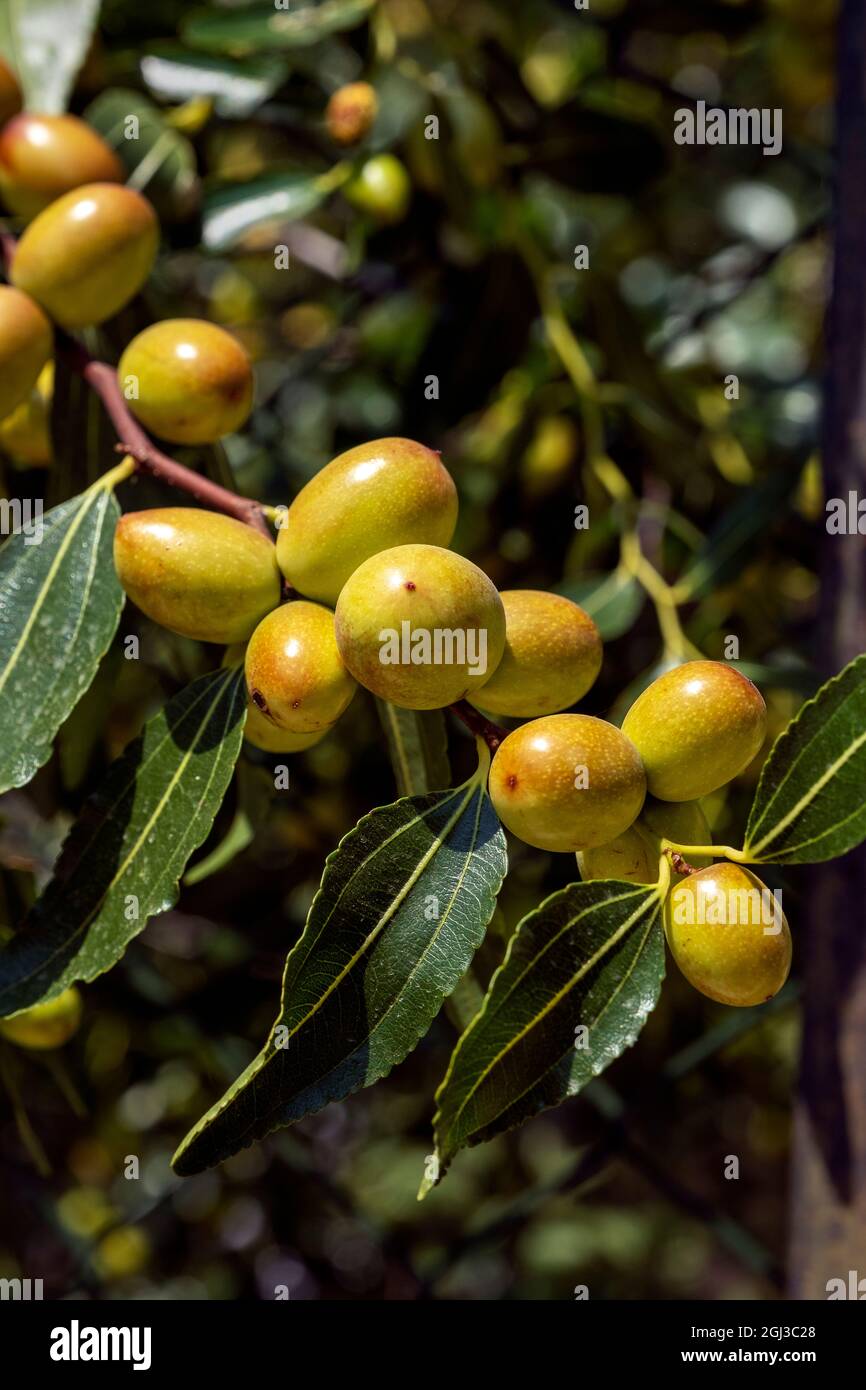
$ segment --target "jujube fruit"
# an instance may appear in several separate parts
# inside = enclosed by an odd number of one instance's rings
[[[37,1004],[9,1018],[0,1019],[0,1036],[20,1046],[38,1050],[47,1050],[62,1046],[75,1034],[80,1024],[83,1008],[81,996],[75,986],[70,986],[55,998],[46,1002]]]
[[[53,460],[53,454],[50,427],[50,416],[54,376],[54,363],[50,361],[43,367],[35,384],[27,396],[10,414],[0,421],[0,448],[16,468],[49,467]]]
[[[2,126],[20,111],[22,103],[20,86],[13,71],[4,60],[0,57],[0,126]]]
[[[474,564],[453,552],[430,545],[402,545],[369,557],[352,575],[340,593],[335,613],[337,642],[345,664],[358,681],[381,698],[407,709],[441,708],[465,697],[474,698],[501,660],[505,637],[505,619],[501,599],[490,579]]]
[[[117,525],[114,543],[114,563],[124,591],[148,617],[176,633],[199,640],[225,644],[246,641],[262,618],[280,602],[281,587],[274,546],[266,536],[234,518],[196,508],[164,508],[125,514]]]
[[[11,279],[18,288],[32,295],[59,324],[70,329],[101,323],[119,311],[142,287],[153,264],[160,234],[156,216],[149,202],[140,194],[119,184],[99,183],[81,187],[56,200],[34,218],[18,242],[11,269]]]
[[[346,146],[358,143],[371,129],[378,111],[378,100],[374,88],[367,82],[359,81],[342,86],[332,94],[327,106],[325,119],[329,135],[338,144]]]
[[[155,323],[134,337],[123,352],[118,368],[119,383],[134,415],[152,432],[171,442],[190,445],[210,443],[240,428],[248,417],[253,401],[253,375],[250,360],[244,348],[229,332],[203,319],[173,319]]]
[[[790,970],[792,947],[789,926],[779,904],[756,876],[737,864],[725,862],[710,866],[690,875],[672,888],[665,907],[665,929],[671,952],[680,970],[695,988],[718,1003],[734,1006],[754,1006],[772,998],[783,986]]]
[[[641,761],[633,745],[613,724],[587,715],[560,714],[533,720],[510,733],[497,749],[490,771],[489,792],[498,817],[514,835],[539,849],[561,852],[584,850],[601,845],[621,835],[639,815],[646,793],[646,780]]]
[[[246,650],[245,673],[250,699],[265,720],[280,729],[299,734],[316,733],[333,725],[346,708],[356,692],[356,682],[348,672],[337,647],[333,612],[321,605],[299,600],[281,605],[263,619],[253,633]]]
[[[753,759],[763,743],[767,718],[765,702],[753,683],[726,664],[701,659],[678,666],[657,679],[634,702],[623,721],[622,730],[636,746],[646,767],[648,790],[654,797],[669,801],[696,800],[730,781]]]
[[[5,418],[28,397],[52,352],[53,336],[51,325],[40,306],[27,294],[10,286],[0,285],[0,419]]]
[[[602,640],[596,624],[579,606],[564,597],[536,590],[514,590],[501,592],[506,621],[506,642],[502,660],[485,688],[481,701],[484,709],[496,714],[517,717],[539,716],[564,710],[578,701],[594,683],[602,664]]]
[[[660,802],[648,797],[637,822],[614,840],[578,854],[578,864],[583,881],[603,879],[623,879],[631,882],[651,884],[658,881],[660,854],[638,830],[642,826],[657,840],[666,839],[685,845],[710,845],[711,834],[707,820],[698,802]],[[697,857],[689,861],[694,868],[710,863],[710,857]]]
[[[410,180],[404,165],[393,154],[380,154],[367,159],[343,189],[346,198],[358,209],[368,213],[381,223],[395,223],[402,220],[408,209],[411,192]]]
[[[445,547],[450,543],[456,525],[458,505],[455,485],[438,454],[413,440],[386,437],[352,448],[333,459],[305,485],[291,504],[277,538],[277,557],[284,576],[301,594],[334,605],[344,584],[363,561],[383,550],[415,542]]]
[[[303,751],[313,746],[322,740],[328,731],[324,729],[309,733],[296,733],[276,727],[249,701],[243,734],[244,739],[261,750],[270,753],[293,753]]]
[[[103,182],[122,183],[126,174],[120,159],[100,135],[82,120],[73,115],[44,115],[25,112],[11,119],[0,132],[0,190],[9,209],[19,216],[30,218],[46,207],[57,198],[83,185]]]

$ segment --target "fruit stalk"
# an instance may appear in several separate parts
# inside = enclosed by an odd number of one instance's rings
[[[491,753],[495,753],[500,744],[506,736],[507,731],[499,727],[479,713],[474,707],[465,700],[461,700],[449,707],[454,715],[474,734],[485,742]]]

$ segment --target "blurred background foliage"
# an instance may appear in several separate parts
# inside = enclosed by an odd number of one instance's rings
[[[110,360],[153,317],[203,314],[237,333],[257,362],[257,405],[248,429],[218,449],[179,455],[262,501],[284,503],[334,453],[371,437],[402,433],[441,450],[462,498],[457,545],[504,587],[560,588],[588,605],[607,636],[604,672],[581,708],[605,715],[684,651],[723,657],[728,634],[768,698],[774,737],[815,684],[806,636],[816,608],[815,539],[824,509],[816,447],[832,111],[835,5],[829,0],[599,0],[578,12],[570,0],[332,0],[313,7],[107,0],[71,103],[114,144],[163,217],[164,249],[145,295],[103,330],[87,332],[88,347]],[[586,1284],[591,1298],[774,1298],[781,1292],[789,1106],[798,1032],[796,973],[774,1005],[743,1015],[710,1004],[673,972],[640,1042],[577,1100],[457,1160],[447,1181],[420,1206],[414,1198],[430,1141],[431,1101],[456,1035],[450,1009],[391,1077],[191,1181],[173,1178],[168,1161],[179,1138],[253,1056],[275,1016],[283,959],[300,932],[327,853],[364,812],[396,795],[375,705],[362,693],[328,740],[292,760],[289,792],[273,790],[273,760],[246,747],[233,789],[174,909],[152,922],[113,972],[85,989],[85,1024],[61,1054],[3,1048],[0,1111],[0,1276],[44,1277],[46,1297],[271,1298],[280,1284],[296,1299],[564,1299]],[[108,765],[161,702],[220,655],[149,625],[130,607],[94,685],[62,732],[55,757],[28,788],[0,801],[0,912],[14,925],[45,879],[67,826]],[[114,438],[81,384],[58,367],[50,425],[55,462],[47,473],[5,440],[6,494],[65,498],[111,464]],[[784,110],[784,150],[676,145],[674,111],[696,102]],[[511,869],[479,965],[486,980],[521,914],[576,876],[569,856],[547,856],[511,840]],[[356,209],[343,194],[353,166],[387,152],[410,172],[406,214],[391,223]],[[380,114],[360,150],[340,151],[328,138],[323,109],[337,87],[360,78],[376,86]],[[738,833],[761,758],[708,807],[719,840]],[[641,583],[639,552],[674,589],[680,612]],[[149,481],[126,485],[124,507],[176,500]],[[469,770],[472,741],[456,726],[449,731],[454,772]],[[799,885],[778,875],[796,937]],[[140,634],[141,660],[124,660],[124,637]],[[139,115],[140,140],[124,141],[123,121]],[[739,1181],[724,1179],[726,1155],[740,1157]],[[289,269],[275,268],[274,245],[288,247]],[[575,269],[577,246],[588,248],[589,269]]]

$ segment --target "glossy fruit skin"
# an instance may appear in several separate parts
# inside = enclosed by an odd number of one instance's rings
[[[402,545],[369,557],[353,574],[341,591],[335,613],[337,642],[343,660],[355,679],[375,694],[405,709],[439,709],[464,697],[474,698],[501,660],[505,639],[505,617],[501,599],[490,579],[474,564],[453,552],[431,545]],[[410,660],[414,649],[421,659],[417,665]],[[440,643],[438,655],[435,643],[438,632]],[[459,655],[465,660],[448,660]]]
[[[638,831],[639,824],[659,840],[663,838],[685,845],[708,845],[712,842],[710,829],[699,802],[660,802],[648,797],[638,821],[615,840],[578,854],[578,863],[582,880],[618,879],[647,884],[657,883],[659,876],[659,854]],[[710,857],[698,857],[688,860],[694,868],[710,864]]]
[[[54,999],[33,1006],[10,1018],[0,1020],[0,1036],[20,1046],[36,1050],[47,1050],[63,1046],[76,1032],[80,1024],[83,1008],[81,995],[75,986],[70,986]]]
[[[170,442],[191,445],[211,443],[241,427],[249,416],[253,399],[253,376],[250,358],[239,342],[225,330],[203,319],[161,320],[142,331],[125,348],[118,367],[118,381],[134,415],[151,431]]]
[[[481,702],[484,709],[494,714],[516,717],[540,716],[565,710],[578,701],[592,686],[601,668],[603,652],[602,640],[596,624],[577,604],[561,596],[535,590],[513,590],[500,593],[506,617],[506,645],[502,660],[485,688]]]
[[[136,191],[109,182],[83,186],[56,200],[34,218],[18,242],[10,277],[17,287],[32,295],[56,322],[69,329],[101,323],[114,315],[141,289],[153,265],[159,238],[158,222],[150,203]]]
[[[53,391],[54,365],[50,360],[43,368],[35,385],[27,396],[10,414],[0,421],[0,448],[15,468],[50,467],[54,459],[50,430],[50,414]]]
[[[755,1006],[773,997],[783,986],[790,970],[792,951],[790,929],[781,909],[770,896],[764,905],[754,894],[768,891],[758,878],[742,866],[725,862],[706,867],[672,887],[665,908],[665,929],[670,949],[680,970],[694,987],[714,1001],[736,1007]],[[752,898],[738,897],[751,891]]]
[[[640,813],[646,793],[646,778],[637,751],[614,725],[588,715],[558,714],[531,721],[509,734],[498,748],[490,770],[489,792],[498,816],[514,835],[537,848],[557,852],[574,852],[605,844],[625,832]]]
[[[294,589],[307,596],[334,606],[346,581],[365,560],[379,552],[400,545],[416,543],[448,547],[456,525],[458,505],[456,487],[437,453],[412,440],[389,437],[362,444],[337,456],[307,483],[291,504],[277,538],[277,557],[283,573]]]
[[[649,792],[659,799],[678,802],[698,799],[730,781],[745,768],[761,747],[766,729],[767,714],[764,700],[753,683],[724,663],[700,660],[680,665],[658,678],[634,702],[623,721],[622,730],[637,747],[646,768]]]
[[[11,286],[0,285],[0,420],[7,416],[28,398],[51,354],[53,345],[53,332],[49,321],[40,307],[30,296]]]
[[[57,198],[85,184],[100,183],[123,183],[125,175],[123,165],[115,153],[94,129],[74,115],[44,115],[25,112],[11,119],[0,132],[0,191],[8,208],[17,215],[28,218],[35,216]]]
[[[114,546],[114,563],[124,591],[149,618],[172,631],[194,639],[223,644],[241,642],[249,638],[262,618],[280,603],[281,586],[274,547],[268,538],[244,523],[219,513],[193,508],[164,508],[125,514],[116,527]]]
[[[0,126],[4,125],[21,110],[22,101],[21,92],[15,73],[1,57],[0,59]]]
[[[253,633],[246,650],[245,671],[249,698],[264,718],[278,728],[298,734],[321,732],[332,726],[344,711],[356,693],[357,684],[345,667],[336,643],[334,615],[327,607],[301,600],[283,604],[265,617]]]
[[[361,81],[344,85],[333,93],[328,103],[325,116],[327,129],[332,140],[343,146],[353,145],[361,141],[371,129],[378,112],[378,100],[375,90],[369,83]]]
[[[325,737],[328,728],[309,733],[296,733],[276,727],[249,701],[248,705],[243,737],[249,743],[262,751],[270,753],[293,753],[303,751],[315,745]]]
[[[357,209],[368,213],[381,223],[393,224],[402,220],[407,212],[411,195],[411,183],[405,167],[393,154],[380,154],[367,159],[360,169],[344,187],[344,195]]]

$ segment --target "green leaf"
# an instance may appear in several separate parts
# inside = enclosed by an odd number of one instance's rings
[[[203,207],[203,243],[209,251],[224,251],[232,247],[251,229],[270,222],[282,224],[298,220],[313,211],[324,201],[331,189],[326,176],[302,171],[271,175],[240,185],[233,184],[215,189],[206,194]]]
[[[113,535],[120,511],[109,485],[100,483],[48,512],[41,518],[41,541],[33,543],[39,531],[14,533],[0,549],[0,725],[4,731],[0,750],[0,791],[25,784],[49,758],[57,731],[91,683],[117,628],[123,599],[112,558]]]
[[[238,765],[236,777],[238,792],[238,804],[229,829],[213,850],[189,869],[183,879],[184,886],[193,886],[225,868],[251,844],[266,821],[272,802],[273,784],[271,776],[262,769],[254,767],[242,760]]]
[[[449,785],[451,776],[448,755],[446,723],[443,710],[417,711],[400,708],[377,698],[376,702],[380,719],[386,734],[391,762],[400,796],[420,795]]]
[[[619,568],[608,574],[587,574],[560,584],[555,591],[578,603],[593,618],[604,640],[613,640],[630,630],[642,610],[645,599],[644,590],[634,577],[623,569]]]
[[[186,1176],[220,1161],[273,1131],[380,1079],[412,1051],[467,968],[490,919],[506,868],[505,838],[485,791],[490,754],[480,745],[478,773],[459,788],[400,801],[367,814],[330,855],[303,934],[287,958],[280,1015],[262,1052],[183,1141],[172,1163],[179,1173]]]
[[[783,517],[787,502],[798,484],[799,470],[794,467],[778,470],[756,485],[741,493],[712,530],[691,560],[676,586],[683,599],[697,599],[706,595],[739,573],[754,551],[757,540],[766,536],[769,529]]]
[[[488,1140],[573,1095],[632,1045],[657,1001],[664,972],[664,953],[660,897],[656,890],[613,881],[599,881],[573,885],[553,895],[522,920],[511,940],[504,962],[493,977],[483,1007],[458,1042],[437,1097],[438,1111],[434,1121],[436,1148],[419,1196],[439,1181],[458,1150]]]
[[[331,34],[357,27],[367,16],[376,0],[299,0],[291,0],[291,5],[275,9],[274,4],[249,6],[229,13],[196,12],[183,22],[180,33],[184,41],[194,47],[242,57],[259,50],[269,52],[299,48],[314,44]]]
[[[151,916],[168,908],[176,901],[179,878],[191,853],[204,841],[226,789],[240,748],[246,701],[242,670],[222,670],[200,678],[178,694],[158,713],[110,768],[104,782],[86,802],[63,847],[53,878],[19,930],[0,955],[0,1017],[60,994],[74,980],[92,980],[114,965]]]
[[[149,89],[159,98],[167,102],[180,103],[199,97],[213,98],[215,114],[224,118],[242,119],[248,117],[282,85],[289,69],[283,59],[266,55],[244,61],[192,52],[180,46],[170,46],[145,54],[140,61],[141,74]]]
[[[97,20],[100,0],[3,0],[0,10],[0,50],[17,73],[22,90],[25,108],[44,114],[64,113],[78,72],[90,47]]]
[[[128,185],[145,193],[163,218],[182,219],[194,212],[199,200],[200,187],[194,150],[187,137],[167,123],[160,109],[139,92],[124,88],[111,88],[101,93],[87,108],[83,116],[115,151],[126,169]],[[135,139],[129,136],[131,116],[137,121]]]
[[[861,655],[821,688],[776,740],[761,775],[747,826],[744,854],[750,862],[793,863],[815,863],[843,855],[866,838],[866,655]]]

